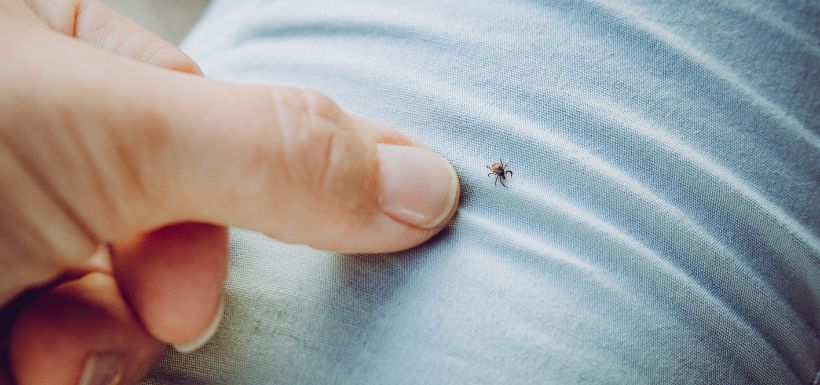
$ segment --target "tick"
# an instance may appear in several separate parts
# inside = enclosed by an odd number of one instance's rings
[[[498,163],[494,163],[490,166],[486,167],[491,170],[491,173],[488,173],[488,177],[489,176],[495,175],[495,180],[494,185],[497,185],[498,182],[501,181],[502,186],[507,187],[504,183],[506,179],[506,174],[513,175],[513,171],[507,170],[507,164],[506,166],[501,159]]]

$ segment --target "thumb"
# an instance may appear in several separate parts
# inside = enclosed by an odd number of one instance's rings
[[[70,124],[71,142],[85,155],[67,162],[48,151],[31,157],[33,163],[41,162],[49,177],[69,180],[56,189],[96,241],[116,241],[164,224],[191,221],[233,225],[259,231],[279,240],[343,252],[385,252],[408,248],[423,242],[445,226],[454,213],[459,195],[458,179],[450,163],[390,128],[347,113],[328,97],[316,92],[293,88],[234,85],[158,69],[53,34],[42,38],[43,49],[22,51],[22,55],[58,55],[61,59],[59,74],[45,56],[29,58],[41,67],[36,82],[50,82],[49,90],[58,90],[51,103],[68,109],[57,115],[84,121]],[[28,135],[13,140],[37,140]],[[37,150],[42,146],[32,143],[27,147]],[[58,137],[66,133],[51,132]]]
[[[447,161],[391,129],[347,113],[329,98],[317,92],[291,88],[235,86],[180,76],[167,76],[175,78],[173,89],[190,94],[161,104],[159,115],[167,118],[165,133],[170,144],[157,152],[151,159],[173,158],[177,167],[172,178],[158,181],[158,186],[177,193],[173,202],[175,219],[229,224],[261,231],[278,240],[344,252],[374,252],[399,250],[413,246],[429,238],[446,224],[454,213],[459,191],[457,175]],[[155,170],[161,165],[148,165],[143,170]]]

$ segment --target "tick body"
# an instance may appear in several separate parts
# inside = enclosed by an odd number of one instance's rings
[[[507,186],[503,183],[506,179],[506,174],[513,175],[513,172],[507,169],[507,165],[505,165],[501,159],[498,163],[494,163],[490,166],[486,167],[491,170],[491,173],[488,173],[488,177],[489,176],[495,175],[495,179],[494,186],[500,181],[503,187]]]

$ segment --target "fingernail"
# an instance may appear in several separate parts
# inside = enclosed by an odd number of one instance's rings
[[[182,353],[189,353],[199,348],[209,341],[216,331],[221,322],[224,310],[224,296],[220,301],[219,306],[215,315],[207,329],[198,337],[187,343],[171,345],[175,348],[174,349]]]
[[[86,358],[83,370],[78,385],[116,385],[120,383],[122,376],[122,362],[120,354],[110,353],[92,353]]]
[[[457,201],[458,187],[458,178],[452,166],[444,159],[428,150],[414,147],[385,144],[378,144],[377,149],[380,161],[381,179],[381,203],[384,211],[394,218],[406,223],[425,228],[433,228],[439,225],[448,217]]]

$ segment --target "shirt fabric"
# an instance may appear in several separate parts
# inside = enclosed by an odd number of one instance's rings
[[[342,255],[283,244],[251,232],[232,229],[225,315],[216,336],[201,349],[186,355],[169,350],[145,380],[149,384],[817,384],[820,361],[820,118],[820,4],[816,1],[448,1],[430,0],[216,0],[182,46],[211,78],[236,82],[295,85],[323,91],[348,111],[388,124],[423,142],[453,164],[463,183],[460,208],[450,226],[426,244],[404,252],[378,255]],[[496,185],[486,166],[502,159],[514,173],[505,186]]]

